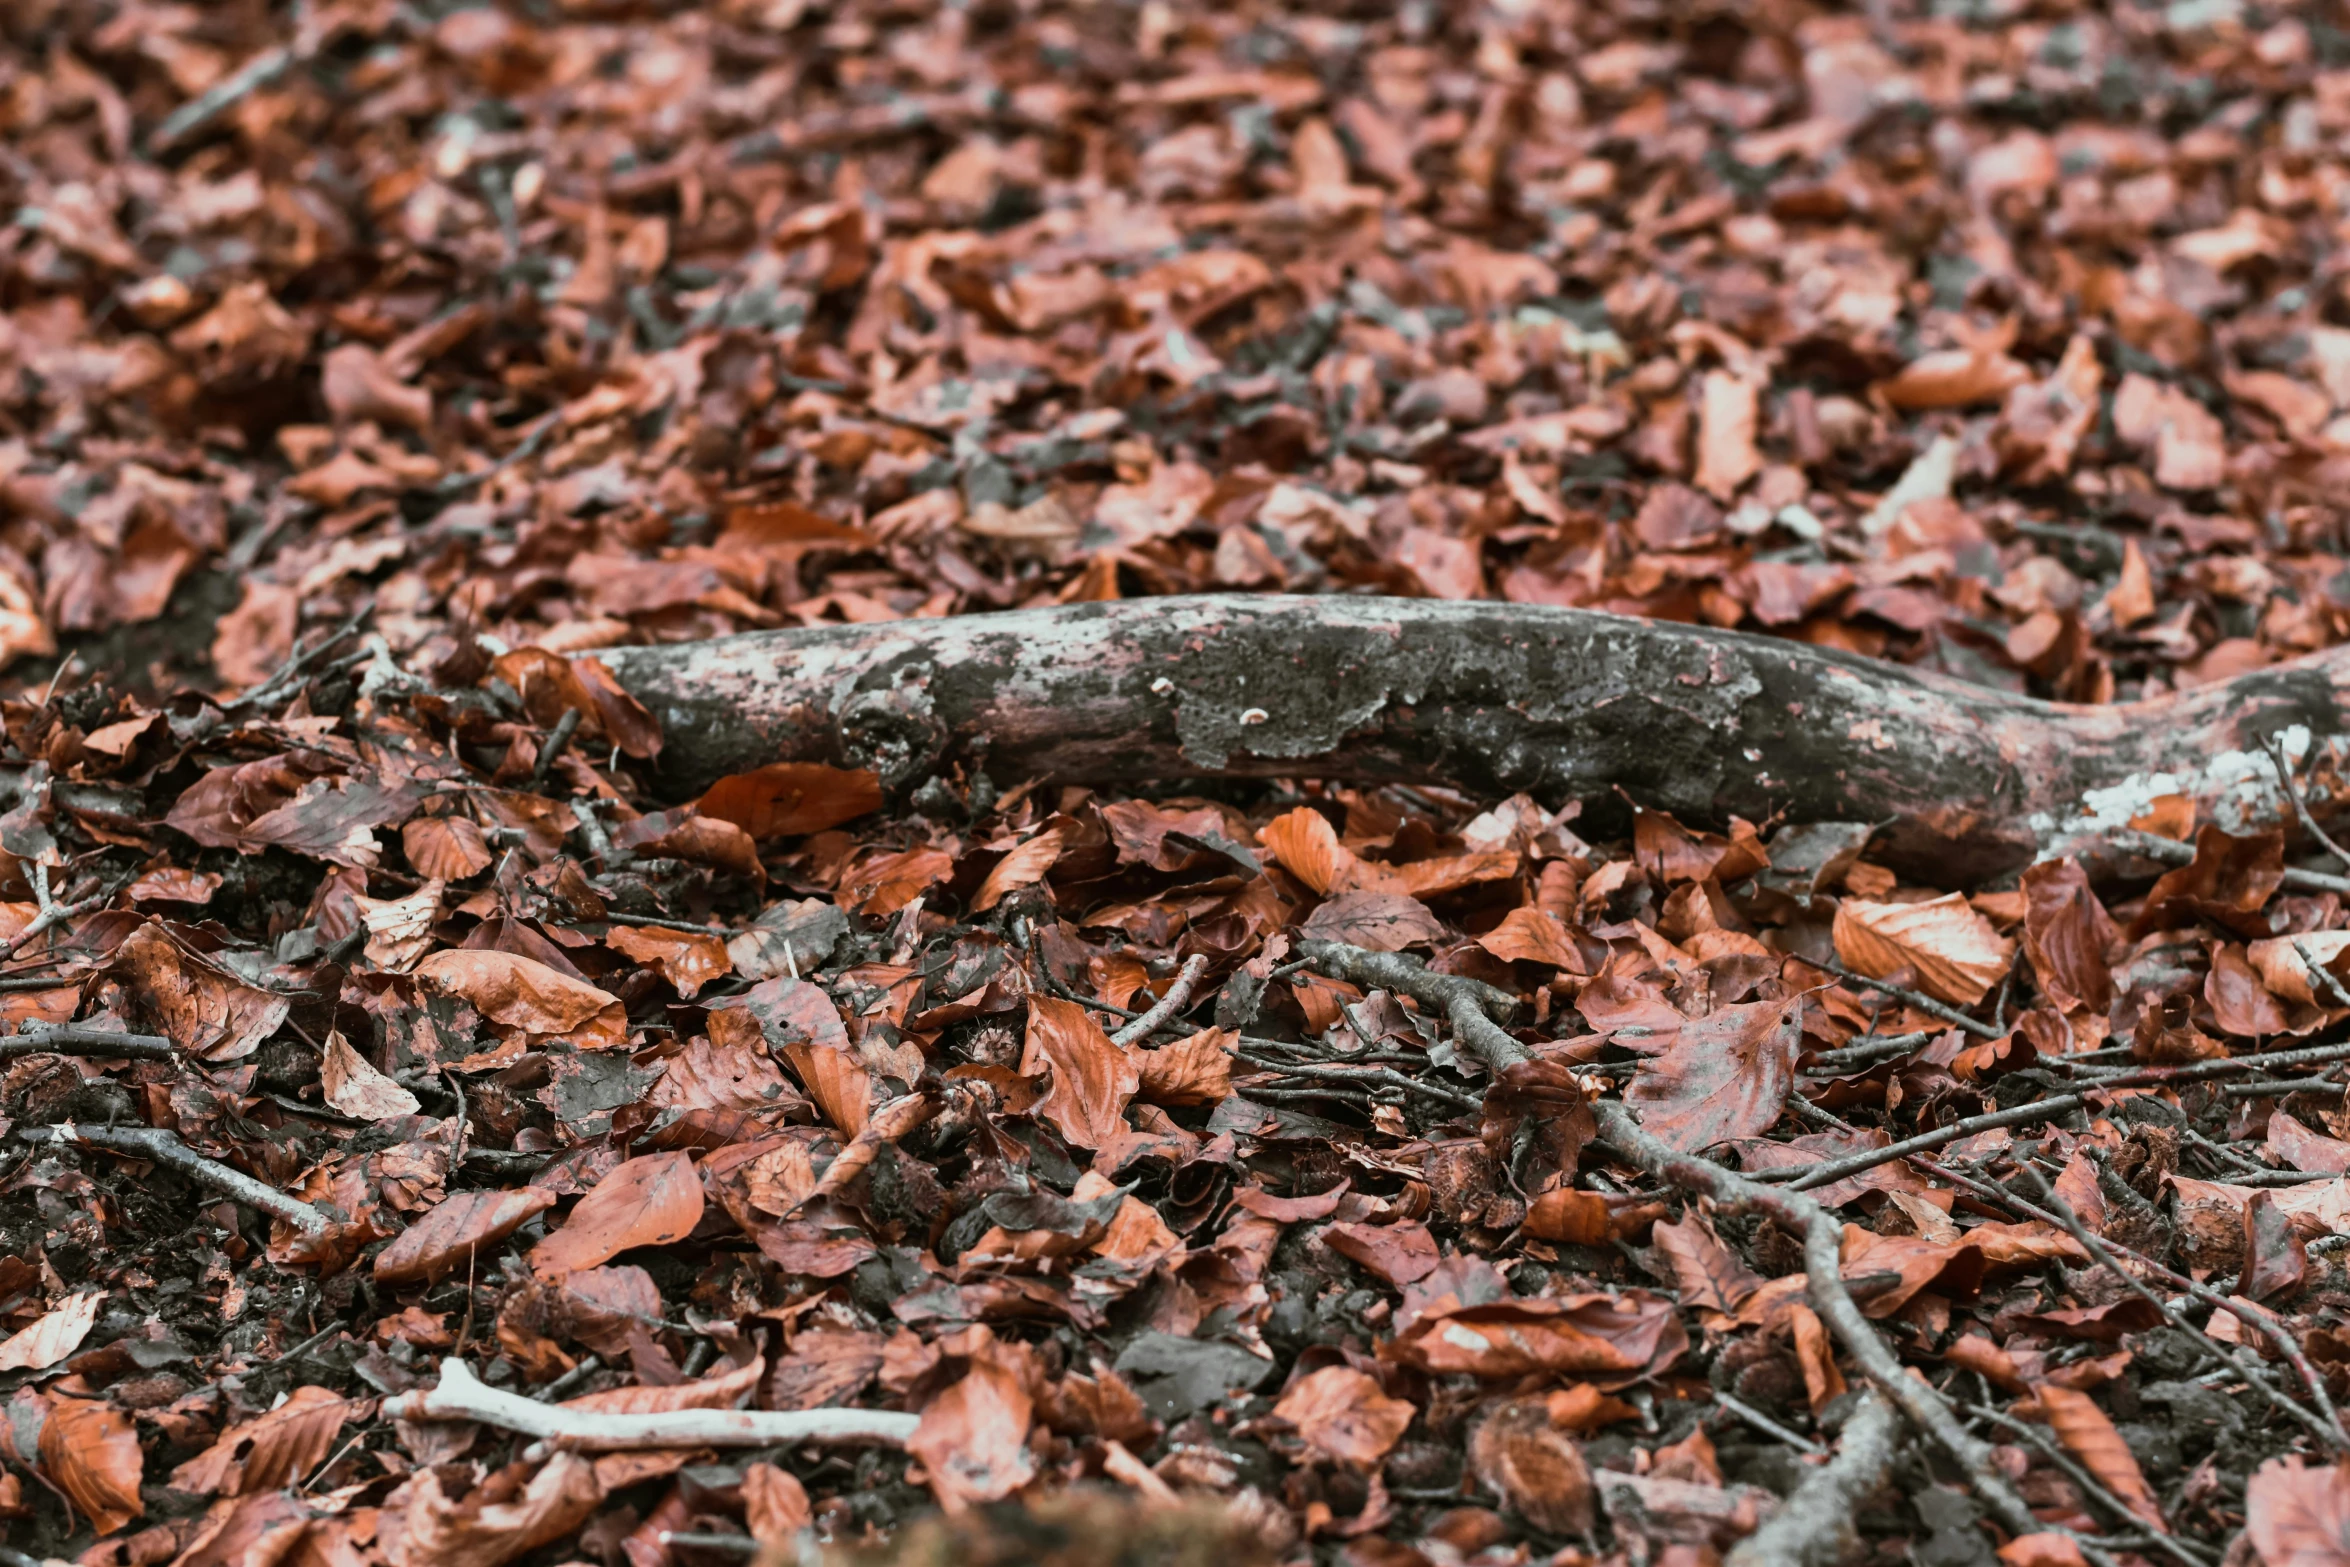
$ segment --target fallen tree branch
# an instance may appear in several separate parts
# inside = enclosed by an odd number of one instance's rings
[[[1147,1042],[1150,1036],[1191,1004],[1193,994],[1208,968],[1208,958],[1203,954],[1196,954],[1185,961],[1166,994],[1153,1005],[1110,1035],[1112,1042],[1122,1046]]]
[[[1614,789],[1694,823],[1725,819],[1884,822],[1870,853],[1884,864],[1931,867],[1942,885],[1975,881],[2065,846],[2108,868],[2133,858],[2106,841],[2159,792],[2191,796],[2201,819],[2230,827],[2289,814],[2260,743],[2283,731],[2314,813],[2335,808],[2350,725],[2350,649],[2339,649],[2140,703],[2093,707],[2046,703],[1839,651],[1733,632],[1545,606],[1341,596],[1201,595],[872,624],[810,627],[598,654],[664,724],[666,785],[681,794],[769,762],[806,761],[872,768],[892,787],[908,787],[957,760],[1008,777],[1142,785],[1208,777],[1340,777],[1580,800],[1604,833],[1628,820]]]
[[[635,1414],[599,1413],[546,1404],[481,1383],[461,1359],[443,1359],[439,1384],[387,1399],[382,1412],[393,1419],[414,1422],[470,1420],[524,1433],[555,1446],[584,1451],[615,1451],[654,1447],[766,1447],[812,1442],[870,1442],[904,1446],[920,1422],[912,1413],[845,1408],[786,1411],[697,1409]]]
[[[1967,1430],[1940,1391],[1909,1373],[1851,1296],[1841,1275],[1842,1223],[1816,1200],[1799,1192],[1768,1187],[1696,1155],[1679,1153],[1643,1129],[1629,1105],[1597,1098],[1590,1103],[1600,1141],[1646,1172],[1690,1194],[1707,1197],[1726,1210],[1761,1213],[1802,1241],[1809,1302],[1864,1375],[1956,1464],[1999,1525],[2017,1535],[2041,1528],[2021,1497],[1994,1467],[1989,1446]],[[1379,972],[1383,984],[1446,1012],[1460,1041],[1481,1058],[1496,1080],[1533,1057],[1486,1013],[1492,998],[1503,994],[1471,979],[1434,973],[1408,958],[1323,942],[1301,944],[1301,954],[1349,971],[1339,978]]]
[[[1857,1538],[1857,1510],[1885,1484],[1897,1456],[1901,1424],[1899,1413],[1872,1388],[1864,1392],[1845,1425],[1835,1457],[1807,1477],[1768,1521],[1732,1549],[1724,1567],[1831,1567],[1844,1560]]]
[[[48,1054],[98,1059],[127,1059],[174,1060],[179,1056],[175,1046],[165,1037],[70,1026],[25,1029],[16,1036],[0,1040],[0,1062],[29,1055]]]
[[[143,1157],[172,1168],[259,1211],[281,1218],[306,1234],[322,1237],[336,1229],[336,1221],[321,1210],[228,1166],[195,1152],[169,1131],[151,1128],[122,1128],[69,1124],[22,1128],[17,1135],[26,1142],[58,1144],[76,1142]]]

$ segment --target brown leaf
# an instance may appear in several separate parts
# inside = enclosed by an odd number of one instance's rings
[[[2265,1567],[2350,1567],[2350,1460],[2315,1467],[2296,1455],[2267,1461],[2249,1478],[2245,1494],[2246,1532]]]
[[[431,425],[433,401],[428,389],[407,385],[373,348],[361,343],[346,343],[326,353],[321,364],[321,393],[337,422],[369,421],[406,426],[423,432]]]
[[[88,1290],[73,1295],[0,1343],[0,1371],[42,1371],[70,1356],[92,1329],[104,1291]]]
[[[1149,1103],[1178,1106],[1218,1104],[1231,1095],[1231,1066],[1238,1035],[1230,1030],[1209,1028],[1159,1048],[1139,1051],[1135,1056],[1139,1077],[1136,1097]]]
[[[497,1476],[458,1499],[448,1496],[435,1469],[423,1469],[404,1485],[405,1506],[396,1511],[397,1533],[385,1543],[385,1555],[394,1567],[495,1567],[574,1532],[594,1511],[605,1495],[592,1461],[574,1453],[557,1452],[524,1484],[511,1474]]]
[[[2316,1132],[2285,1111],[2278,1110],[2271,1113],[2265,1135],[2266,1146],[2294,1169],[2316,1173],[2338,1175],[2350,1171],[2350,1143]]]
[[[1052,1124],[1073,1147],[1101,1149],[1126,1130],[1123,1114],[1140,1085],[1141,1076],[1135,1053],[1112,1043],[1092,1014],[1078,1004],[1050,997],[1031,996],[1020,1074],[1032,1077],[1049,1070],[1053,1082],[1034,1112]]]
[[[1414,1404],[1386,1396],[1376,1378],[1349,1366],[1328,1366],[1300,1378],[1284,1392],[1271,1414],[1290,1423],[1307,1446],[1338,1462],[1366,1472],[1379,1465],[1418,1414]]]
[[[692,999],[701,987],[733,972],[725,940],[719,932],[699,933],[651,927],[613,925],[606,930],[605,945],[622,955],[657,968],[684,999]]]
[[[1875,389],[1895,408],[1909,410],[1957,408],[1997,400],[2033,379],[2030,369],[2003,353],[1973,348],[1960,348],[1926,353]]]
[[[2024,947],[2043,991],[2060,1010],[2104,1013],[2112,1003],[2113,985],[2105,954],[2119,941],[2119,932],[2092,890],[2081,866],[2070,857],[2036,863],[2024,872],[2020,882],[2026,897]]]
[[[2164,873],[2150,890],[2130,932],[2133,938],[2203,917],[2248,937],[2266,937],[2269,928],[2261,912],[2280,884],[2283,871],[2283,834],[2277,830],[2237,838],[2210,824],[2197,831],[2194,861]]]
[[[2035,1390],[2040,1409],[2061,1442],[2090,1472],[2156,1532],[2169,1533],[2168,1526],[2137,1461],[2108,1416],[2088,1394],[2042,1382]]]
[[[1761,386],[1758,380],[1717,370],[1706,373],[1701,382],[1697,470],[1695,484],[1725,503],[1762,468],[1763,459],[1756,442]]]
[[[2267,991],[2287,1001],[2330,1008],[2337,1006],[2331,992],[2310,972],[2313,964],[2340,980],[2344,972],[2350,972],[2350,931],[2318,931],[2251,941],[2245,949],[2245,958]]]
[[[173,1488],[196,1495],[235,1496],[280,1489],[304,1478],[327,1459],[345,1422],[356,1412],[353,1402],[319,1386],[292,1388],[283,1402],[258,1417],[228,1427],[209,1449],[177,1467],[169,1482]]]
[[[489,867],[493,857],[479,826],[470,817],[454,816],[420,817],[408,822],[402,829],[403,850],[411,866],[421,876],[452,882],[464,880]]]
[[[229,1062],[249,1056],[282,1026],[292,1007],[289,999],[247,983],[187,949],[152,922],[133,932],[116,950],[109,969],[122,983],[132,1024],[165,1034],[181,1049],[208,1062]]]
[[[908,1442],[908,1448],[921,1463],[942,1509],[957,1514],[974,1503],[999,1500],[1026,1485],[1037,1473],[1027,1443],[1033,1401],[1013,1373],[982,1360],[923,1409],[915,1435]]]
[[[1490,1379],[1506,1379],[1539,1372],[1591,1375],[1658,1370],[1678,1359],[1688,1346],[1671,1301],[1640,1290],[1616,1295],[1591,1294],[1494,1300],[1471,1306],[1448,1300],[1408,1320],[1400,1316],[1396,1337],[1379,1347],[1380,1356],[1439,1375],[1462,1373]]]
[[[1010,851],[991,868],[973,899],[972,908],[981,912],[991,909],[1012,891],[1035,884],[1043,879],[1060,855],[1065,836],[1059,827],[1050,827],[1036,834]]]
[[[537,1046],[559,1040],[584,1049],[618,1048],[627,1044],[626,1011],[619,999],[594,986],[519,954],[489,948],[447,949],[423,959],[413,972],[432,989],[464,999],[488,1022]]]
[[[459,1270],[484,1249],[494,1246],[558,1201],[555,1194],[537,1186],[503,1190],[476,1190],[451,1194],[414,1222],[374,1259],[374,1276],[379,1283],[391,1285],[430,1281]]]
[[[1643,1058],[1624,1098],[1639,1106],[1643,1126],[1681,1152],[1696,1152],[1726,1139],[1750,1136],[1768,1128],[1781,1115],[1801,1043],[1801,1002],[1753,1003],[1721,1008],[1707,1017],[1684,1023],[1662,1053]]]
[[[1500,1498],[1505,1509],[1548,1535],[1588,1535],[1594,1522],[1591,1476],[1579,1446],[1554,1421],[1548,1404],[1542,1399],[1518,1399],[1494,1407],[1471,1430],[1467,1454],[1469,1466],[1485,1489]]]
[[[602,1414],[642,1414],[694,1409],[730,1409],[740,1407],[756,1388],[766,1369],[764,1358],[754,1357],[750,1362],[692,1380],[653,1386],[640,1385],[606,1390],[564,1400],[560,1407]]]
[[[841,769],[814,763],[778,763],[721,778],[703,793],[696,806],[700,814],[732,822],[757,840],[819,832],[878,810],[884,801],[878,776],[868,769]]]
[[[1293,876],[1317,894],[1329,894],[1352,876],[1359,861],[1341,843],[1327,817],[1310,807],[1300,806],[1266,824],[1258,833],[1258,841],[1271,857]]]
[[[320,1065],[322,1091],[327,1104],[344,1114],[367,1122],[387,1120],[416,1114],[421,1106],[417,1097],[364,1059],[337,1030],[328,1030]]]
[[[2245,1201],[2243,1214],[2244,1262],[2239,1289],[2242,1294],[2258,1302],[2299,1289],[2309,1271],[2306,1252],[2273,1194],[2260,1190]]]
[[[519,694],[525,711],[535,725],[551,730],[567,709],[580,713],[582,733],[592,739],[601,739],[633,757],[648,759],[657,756],[663,744],[659,724],[618,682],[607,666],[594,657],[565,658],[540,647],[521,647],[500,655],[492,662],[490,677],[503,680]]]
[[[788,1550],[801,1530],[811,1527],[813,1520],[811,1504],[803,1485],[794,1475],[763,1459],[746,1466],[741,1485],[747,1526],[753,1538],[772,1552]]]
[[[1425,1225],[1409,1221],[1385,1226],[1346,1222],[1332,1224],[1322,1233],[1325,1245],[1354,1261],[1390,1285],[1400,1287],[1426,1277],[1436,1269],[1441,1256],[1436,1242]]]
[[[211,652],[214,668],[223,681],[241,688],[258,684],[277,671],[291,655],[298,627],[301,595],[297,589],[249,577],[244,580],[242,602],[217,622]],[[11,640],[0,628],[0,648],[4,651]],[[5,610],[0,610],[0,627],[6,626]]]
[[[1761,1285],[1763,1280],[1728,1250],[1702,1215],[1693,1210],[1680,1223],[1658,1223],[1651,1230],[1651,1244],[1670,1266],[1679,1296],[1688,1307],[1731,1314]]]
[[[1511,910],[1499,925],[1476,940],[1480,948],[1505,961],[1527,961],[1549,965],[1570,974],[1582,975],[1589,972],[1586,960],[1561,921],[1544,910],[1528,905]]]
[[[673,1151],[627,1160],[612,1170],[580,1201],[562,1225],[533,1248],[529,1262],[541,1279],[596,1267],[618,1253],[637,1247],[668,1244],[683,1239],[699,1223],[704,1207],[703,1187],[689,1151]]]
[[[1870,977],[1911,984],[1945,1002],[1961,1006],[1975,1005],[2007,971],[2015,949],[1960,895],[1955,893],[1920,903],[1877,903],[1848,898],[1839,905],[1834,918],[1833,937],[1838,958],[1847,966]]]
[[[1341,892],[1319,905],[1299,928],[1307,939],[1337,941],[1382,952],[1397,952],[1413,945],[1440,942],[1447,934],[1443,923],[1418,899],[1400,892],[1373,891]]]
[[[1847,1391],[1847,1385],[1834,1359],[1833,1346],[1824,1325],[1807,1304],[1799,1302],[1790,1307],[1789,1316],[1796,1359],[1804,1382],[1808,1402],[1815,1415]]]
[[[107,1405],[87,1399],[54,1396],[49,1399],[38,1440],[41,1468],[87,1517],[95,1534],[109,1535],[142,1514],[143,1456],[132,1417]]]
[[[1605,1244],[1613,1232],[1612,1217],[1607,1201],[1597,1193],[1563,1187],[1540,1193],[1528,1207],[1523,1222],[1525,1232],[1543,1240],[1586,1246]]]

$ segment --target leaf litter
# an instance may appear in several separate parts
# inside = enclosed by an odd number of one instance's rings
[[[569,1561],[715,1567],[735,1541],[865,1547],[900,1529],[979,1552],[989,1503],[1026,1496],[1051,1529],[1355,1563],[1707,1560],[1765,1521],[1839,1436],[1866,1377],[1811,1303],[1800,1236],[1657,1179],[1592,1138],[1589,1105],[1621,1096],[1669,1146],[1811,1191],[1845,1226],[1835,1269],[1867,1320],[1964,1415],[2043,1530],[1990,1532],[1966,1474],[1914,1445],[1862,1532],[1878,1555],[1970,1561],[2350,1561],[2347,1120],[2337,1059],[2265,1068],[2257,1053],[2327,1046],[2350,1010],[2350,931],[2317,844],[2198,822],[2163,800],[2132,826],[2175,846],[2134,881],[2053,859],[2008,885],[1913,886],[1871,860],[1869,823],[1690,824],[1642,810],[1627,843],[1578,836],[1579,803],[1285,784],[1143,800],[968,772],[902,798],[868,771],[780,763],[665,801],[661,726],[594,655],[632,643],[1211,589],[1494,597],[1762,631],[2070,702],[2161,695],[2340,642],[2350,302],[2332,265],[2350,73],[2334,21],[2289,7],[1227,8],[894,5],[169,7],[35,0],[0,23],[9,196],[0,442],[5,1025],[147,1040],[0,1060],[0,1512],[13,1548],[113,1567]],[[537,1450],[494,1424],[393,1421],[447,1356],[548,1407],[587,1413],[900,1411],[919,1420],[904,1448]],[[1525,1063],[1492,1072],[1440,1007],[1297,960],[1308,940],[1402,958],[1506,996]],[[1165,1510],[1165,1536],[1066,1489],[1090,1483]],[[1157,1028],[1120,1037],[1198,959],[1197,988]]]

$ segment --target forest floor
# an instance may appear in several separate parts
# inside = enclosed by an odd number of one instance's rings
[[[1215,591],[1490,598],[1778,635],[2036,697],[2103,705],[2239,676],[2350,641],[2350,20],[2337,5],[1493,0],[1467,4],[422,0],[13,0],[0,32],[0,663],[0,1558],[123,1567],[705,1567],[883,1545],[941,1506],[921,1559],[1701,1566],[1758,1534],[1744,1559],[2350,1567],[2349,859],[2307,819],[2233,834],[2169,797],[2136,816],[2142,876],[2057,857],[1985,886],[1896,874],[1868,821],[1677,820],[1653,804],[1272,779],[1150,794],[991,773],[978,755],[916,780],[795,762],[677,797],[660,722],[598,654],[739,632]]]

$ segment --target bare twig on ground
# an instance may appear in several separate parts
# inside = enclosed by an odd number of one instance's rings
[[[1855,1521],[1859,1508],[1886,1483],[1899,1449],[1902,1419],[1891,1403],[1874,1389],[1866,1390],[1846,1422],[1835,1456],[1803,1481],[1776,1514],[1732,1550],[1724,1567],[1827,1567],[1842,1561],[1857,1538]]]
[[[2186,865],[2196,857],[2193,845],[2139,831],[2115,829],[2102,834],[2104,843],[2121,854],[2135,855],[2173,865]],[[2280,886],[2288,890],[2350,892],[2350,878],[2288,866],[2282,870]]]
[[[130,1059],[175,1060],[179,1054],[169,1038],[71,1026],[48,1028],[30,1028],[11,1038],[0,1039],[0,1061],[29,1055],[49,1054],[98,1059]]]
[[[1882,1147],[1808,1165],[1753,1172],[1753,1180],[1785,1183],[1793,1191],[1807,1191],[1915,1154],[1926,1152],[1983,1131],[2055,1119],[2088,1103],[2084,1093],[2057,1096],[1957,1121]]]
[[[2148,1530],[2145,1521],[2045,1431],[1996,1409],[1983,1405],[1961,1404],[1968,1413],[2027,1441],[2106,1513],[2108,1524],[2129,1527],[2142,1538],[2141,1549],[2151,1548],[2189,1567],[2207,1567],[2213,1559],[2167,1534]]]
[[[153,1160],[226,1194],[258,1210],[283,1219],[305,1233],[315,1236],[331,1233],[337,1224],[330,1216],[315,1207],[187,1147],[174,1133],[152,1128],[117,1128],[73,1124],[20,1128],[18,1135],[25,1142],[59,1144],[75,1141]]]
[[[2017,1534],[2040,1527],[2023,1500],[1992,1465],[1989,1446],[1968,1432],[1939,1391],[1904,1370],[1892,1349],[1855,1304],[1841,1277],[1842,1224],[1832,1213],[1802,1193],[1767,1187],[1700,1157],[1679,1153],[1643,1129],[1630,1108],[1619,1101],[1597,1100],[1590,1105],[1601,1141],[1652,1176],[1730,1210],[1759,1212],[1802,1240],[1810,1303],[1866,1377],[1957,1464],[2000,1526]],[[1329,943],[1306,943],[1301,951],[1358,983],[1357,974],[1381,973],[1381,983],[1446,1011],[1462,1043],[1478,1055],[1497,1079],[1532,1056],[1483,1010],[1499,992],[1472,980],[1434,973],[1410,959]]]
[[[1210,960],[1203,954],[1196,954],[1186,960],[1165,994],[1157,1002],[1110,1035],[1112,1042],[1121,1046],[1142,1043],[1191,1004],[1193,994],[1207,970]]]
[[[1826,1457],[1827,1449],[1776,1421],[1731,1395],[1716,1389],[1711,1394],[1713,1403],[1743,1423],[1810,1457]]]
[[[2346,851],[2317,823],[2309,809],[2300,787],[2293,777],[2289,759],[2284,750],[2281,733],[2270,733],[2263,738],[2262,747],[2277,774],[2280,786],[2300,826],[2343,866],[2350,867],[2350,851]]]
[[[581,723],[581,711],[574,707],[565,709],[540,745],[533,767],[529,786],[532,792],[543,792],[554,764],[569,744]]]
[[[163,156],[220,118],[250,94],[274,84],[292,67],[297,57],[292,47],[280,46],[262,52],[166,117],[148,139],[149,156]]]
[[[443,1359],[439,1384],[433,1388],[399,1395],[384,1402],[384,1415],[411,1422],[470,1420],[524,1433],[557,1447],[586,1451],[616,1451],[652,1447],[763,1447],[815,1442],[906,1444],[920,1421],[911,1413],[847,1408],[788,1411],[701,1409],[641,1414],[606,1414],[549,1405],[481,1383],[461,1359]]]
[[[2007,1031],[1963,1012],[1919,991],[1861,974],[1833,960],[1828,960],[1819,965],[1840,978],[1865,988],[1872,989],[1897,999],[1913,1009],[1942,1020],[1984,1039],[2002,1038]]]

